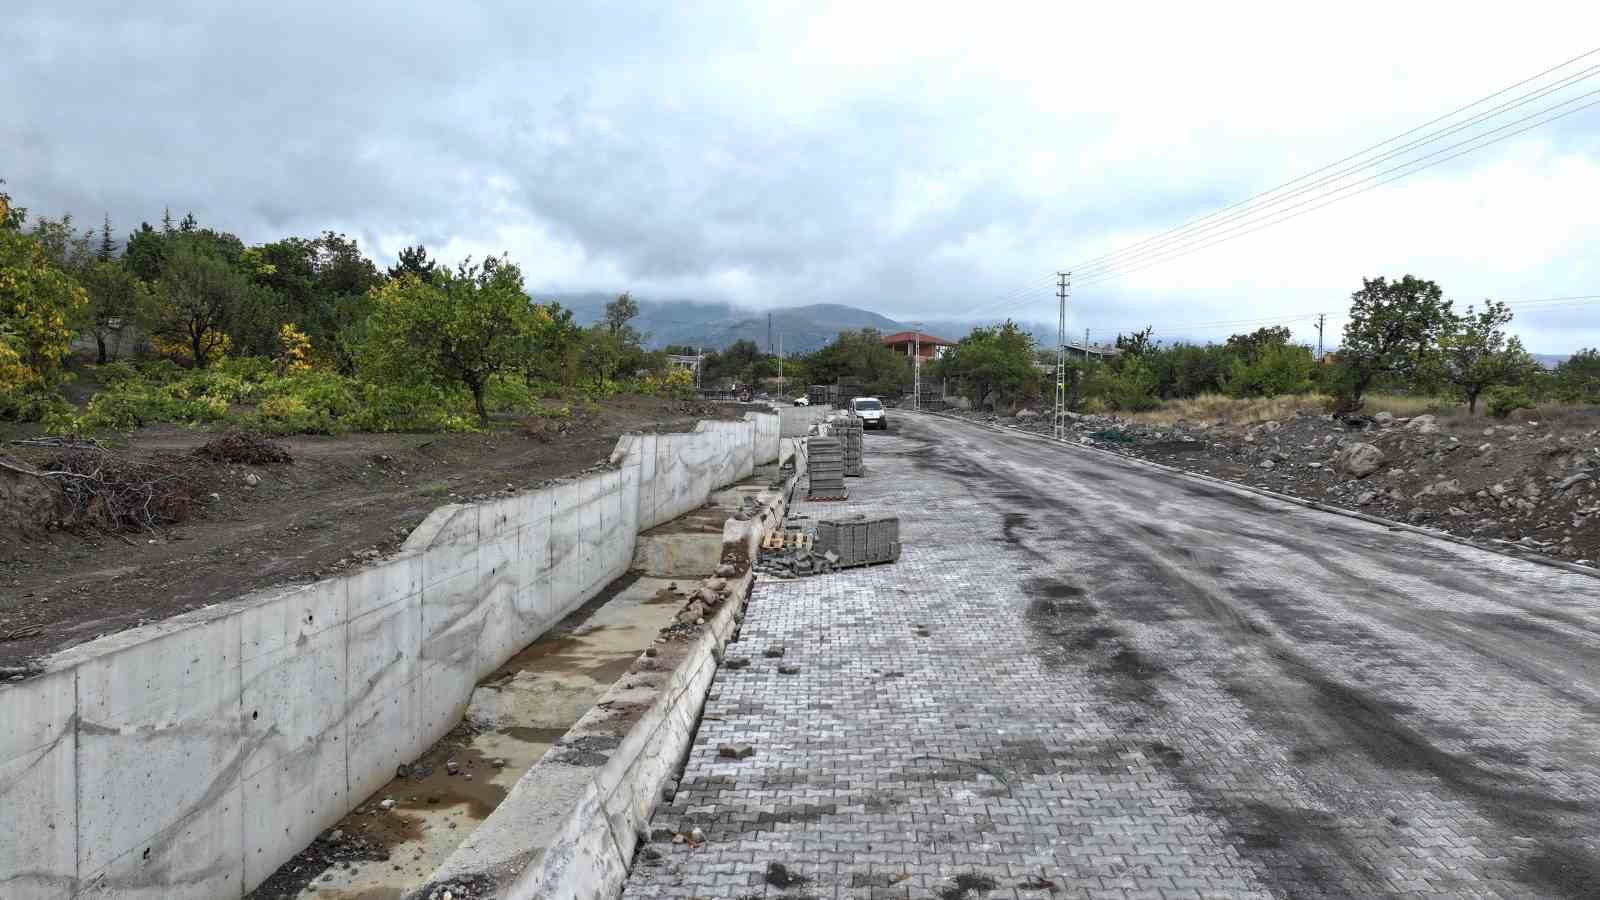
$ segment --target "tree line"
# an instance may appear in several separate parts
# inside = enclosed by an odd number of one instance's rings
[[[192,214],[175,221],[169,211],[155,227],[146,222],[119,241],[108,218],[97,228],[82,230],[71,216],[29,218],[28,211],[13,204],[0,181],[0,417],[29,420],[65,415],[59,388],[70,376],[67,361],[74,342],[91,343],[97,365],[113,364],[117,335],[138,334],[134,358],[163,360],[200,374],[221,364],[252,379],[336,376],[345,394],[380,393],[402,387],[464,397],[480,424],[489,420],[491,394],[580,389],[603,393],[629,387],[684,395],[689,377],[669,373],[665,353],[648,353],[642,336],[630,323],[640,308],[626,293],[606,306],[604,320],[584,329],[566,308],[529,299],[520,267],[505,256],[442,265],[421,245],[404,248],[393,265],[381,271],[352,238],[332,231],[249,246],[233,234],[201,225]],[[210,390],[218,380],[194,379],[186,390]],[[214,395],[211,408],[240,398]]]
[[[1436,282],[1407,275],[1398,279],[1368,278],[1354,294],[1340,345],[1320,361],[1309,346],[1294,343],[1289,328],[1278,325],[1231,336],[1224,343],[1160,343],[1152,339],[1152,329],[1116,337],[1115,353],[1102,360],[1069,359],[1070,402],[1078,411],[1141,411],[1167,400],[1211,393],[1250,398],[1323,392],[1334,412],[1359,411],[1367,394],[1380,391],[1459,400],[1475,413],[1482,400],[1496,416],[1546,400],[1574,403],[1600,403],[1600,351],[1586,348],[1552,370],[1543,369],[1508,329],[1514,315],[1505,303],[1490,300],[1458,311]],[[976,405],[1008,410],[1041,402],[1054,384],[1054,349],[1037,347],[1028,332],[1009,320],[996,326],[976,329],[946,354],[934,369]]]

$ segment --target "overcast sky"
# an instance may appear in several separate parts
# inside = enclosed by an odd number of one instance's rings
[[[542,291],[631,290],[640,297],[728,300],[760,307],[836,301],[906,320],[1005,314],[1054,322],[1054,272],[1237,202],[1600,45],[1600,4],[1351,4],[1312,8],[1301,5],[904,3],[430,3],[280,0],[259,3],[8,0],[0,30],[0,171],[16,201],[41,213],[112,218],[122,231],[171,207],[254,242],[334,228],[355,235],[383,265],[405,244],[421,241],[447,258],[507,250]],[[1395,183],[1222,245],[1076,290],[1069,325],[1077,333],[1154,324],[1157,333],[1223,337],[1236,327],[1207,322],[1283,318],[1308,337],[1306,315],[1342,312],[1363,275],[1413,273],[1439,281],[1458,302],[1600,294],[1600,106]],[[1515,326],[1535,352],[1600,345],[1600,303],[1524,307]],[[1600,88],[1600,76],[1548,101]]]

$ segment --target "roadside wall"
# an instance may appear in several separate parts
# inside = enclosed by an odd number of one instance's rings
[[[824,420],[834,411],[832,405],[818,405],[814,406],[786,406],[778,408],[781,426],[781,438],[803,437],[808,433],[811,425]]]
[[[242,896],[454,726],[478,681],[627,570],[637,532],[704,503],[712,490],[748,476],[770,445],[777,456],[777,416],[752,414],[743,422],[702,422],[692,434],[625,436],[619,446],[639,451],[619,468],[496,501],[438,508],[409,537],[399,555],[338,578],[258,593],[57,653],[40,677],[0,688],[0,803],[8,827],[0,832],[0,898],[217,898]]]

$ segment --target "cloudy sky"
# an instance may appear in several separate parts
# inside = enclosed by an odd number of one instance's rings
[[[1600,45],[1600,4],[1486,5],[1357,2],[1318,10],[1294,4],[712,3],[430,3],[281,0],[259,3],[8,0],[0,39],[0,173],[17,201],[40,212],[134,225],[170,206],[254,242],[330,229],[353,233],[385,264],[402,245],[420,240],[447,257],[508,251],[543,291],[631,290],[640,297],[731,300],[758,308],[827,301],[860,305],[904,320],[1006,315],[1054,321],[1054,272],[1148,238],[1341,158]],[[1340,314],[1363,275],[1413,273],[1438,280],[1458,302],[1600,295],[1600,105],[1393,183],[1191,254],[1080,279],[1068,325],[1076,332],[1154,325],[1158,335],[1222,336],[1246,324],[1288,320],[1303,338],[1314,313]],[[1536,352],[1600,345],[1600,301],[1521,305],[1517,329]],[[1482,131],[1600,87],[1597,76],[1484,124]],[[1522,91],[1600,64],[1597,53]],[[1415,151],[1414,157],[1471,135],[1466,131]]]

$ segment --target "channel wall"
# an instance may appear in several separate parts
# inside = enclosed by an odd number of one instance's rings
[[[702,505],[714,489],[740,480],[780,455],[780,416],[750,413],[741,421],[701,421],[692,433],[624,435],[606,470],[504,499],[439,507],[413,532],[398,555],[337,578],[256,593],[62,651],[46,661],[43,675],[0,687],[0,805],[7,821],[0,833],[0,897],[15,900],[42,898],[225,898],[248,892],[456,725],[476,683],[627,570],[637,533]]]

